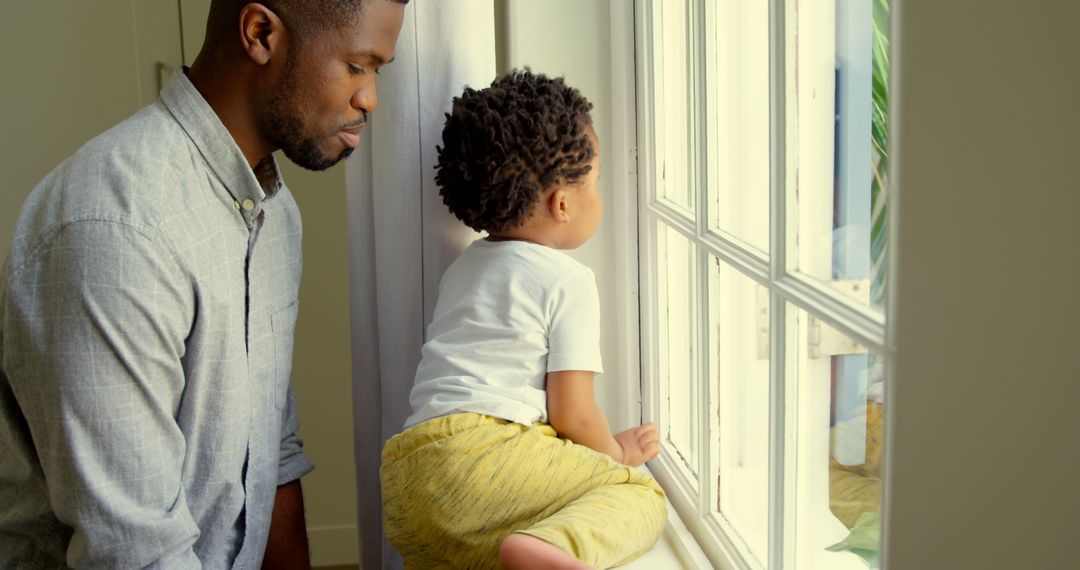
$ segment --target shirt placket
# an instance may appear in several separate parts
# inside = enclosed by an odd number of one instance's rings
[[[251,405],[248,421],[246,456],[244,463],[243,484],[245,492],[245,508],[244,512],[245,526],[242,550],[236,558],[236,564],[252,558],[248,551],[257,541],[251,541],[252,530],[259,528],[258,510],[251,500],[258,495],[257,490],[259,466],[252,464],[254,458],[260,457],[260,439],[253,436],[262,432],[259,410],[263,399],[259,390],[259,376],[265,363],[260,361],[259,330],[266,327],[267,323],[259,322],[259,284],[256,278],[258,270],[255,257],[259,236],[263,227],[265,217],[258,204],[249,199],[237,201],[237,207],[244,219],[248,230],[248,240],[245,264],[245,333],[247,386]]]

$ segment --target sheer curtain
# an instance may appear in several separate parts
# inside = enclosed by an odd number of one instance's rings
[[[384,441],[399,431],[409,413],[408,396],[442,273],[464,247],[477,236],[448,214],[433,182],[436,147],[451,100],[466,86],[485,87],[495,76],[495,14],[492,0],[455,0],[451,2],[410,2],[393,63],[384,69],[379,79],[379,107],[372,116],[365,139],[347,165],[347,191],[353,398],[361,568],[401,568],[400,556],[383,540],[379,486],[380,454]]]

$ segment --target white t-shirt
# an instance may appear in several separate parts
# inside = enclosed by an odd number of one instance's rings
[[[410,397],[413,412],[404,427],[453,412],[476,412],[527,425],[547,419],[545,383],[547,372],[574,370],[602,372],[599,344],[599,300],[592,270],[558,250],[523,241],[487,241],[481,238],[469,246],[445,273]]]

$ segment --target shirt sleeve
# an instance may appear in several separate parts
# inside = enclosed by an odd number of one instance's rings
[[[117,568],[140,567],[202,568],[192,548],[200,532],[189,511],[181,478],[186,442],[175,418],[186,380],[181,362],[194,309],[191,287],[185,289],[174,260],[148,237],[149,233],[122,223],[95,220],[69,223],[57,232],[25,265],[12,271],[6,300],[5,345],[14,349],[5,353],[4,370],[25,417],[48,488],[51,506],[56,517],[73,531],[67,551],[67,563],[74,567]]]
[[[585,267],[568,274],[554,289],[551,298],[549,311],[551,316],[548,337],[549,349],[547,367],[548,372],[575,370],[603,372],[599,342],[600,338],[600,315],[597,289],[592,271]]]
[[[286,403],[283,409],[282,427],[277,486],[284,485],[300,478],[313,470],[314,466],[302,452],[303,441],[297,434],[299,427],[298,413],[291,385],[287,390]]]

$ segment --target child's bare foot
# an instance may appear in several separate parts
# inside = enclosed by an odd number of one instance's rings
[[[512,570],[592,570],[591,567],[551,544],[537,538],[523,534],[511,534],[501,542],[499,552],[500,560],[507,569]]]

